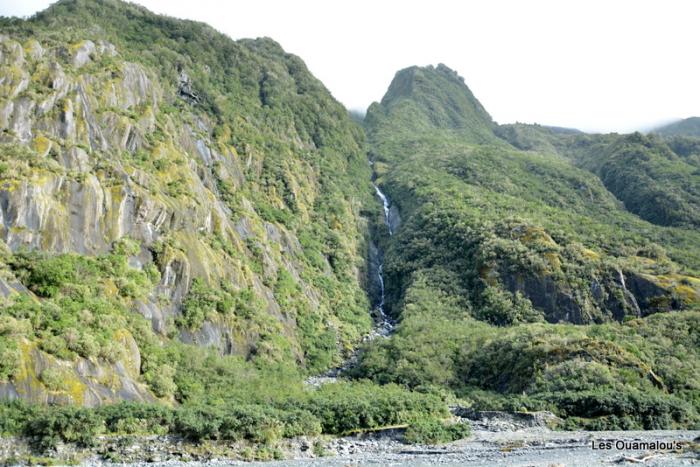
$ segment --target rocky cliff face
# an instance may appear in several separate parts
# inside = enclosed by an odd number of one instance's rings
[[[179,23],[118,2],[63,2],[27,23],[15,24],[0,40],[0,237],[7,249],[0,288],[5,304],[16,309],[21,296],[42,305],[68,297],[65,280],[49,295],[16,265],[15,256],[34,250],[56,258],[90,257],[103,258],[114,252],[115,244],[126,239],[134,246],[125,257],[129,274],[148,275],[150,282],[137,293],[123,293],[117,277],[100,276],[99,291],[111,283],[118,305],[150,322],[149,339],[166,343],[171,339],[249,358],[288,360],[310,368],[332,365],[368,327],[367,301],[358,281],[364,267],[364,224],[359,214],[360,197],[371,195],[362,137],[343,109],[309,73],[298,58],[285,54],[272,40],[234,42],[204,26],[187,23],[193,33],[223,43],[231,57],[226,65],[198,58],[185,47],[157,46],[139,63],[139,50],[106,17],[104,10],[129,9],[147,34],[160,34]],[[119,344],[121,357],[111,362],[86,352],[53,353],[43,334],[22,328],[27,318],[16,310],[14,317],[22,331],[5,331],[3,344],[19,361],[0,378],[0,395],[46,402],[66,400],[91,406],[115,399],[154,400],[153,387],[144,376],[140,347],[128,326],[111,333]],[[66,27],[71,33],[59,38],[49,32],[58,24],[74,24],[70,12],[82,7],[95,12],[97,26],[90,30]],[[71,385],[50,386],[51,373],[60,373]],[[65,329],[46,329],[59,340],[67,340]],[[321,353],[315,340],[319,335],[327,338]],[[200,288],[193,296],[195,278]],[[227,293],[213,294],[223,286]]]

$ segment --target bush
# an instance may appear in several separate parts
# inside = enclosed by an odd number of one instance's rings
[[[234,407],[208,406],[184,407],[176,411],[173,427],[174,432],[192,441],[199,442],[205,440],[223,440],[232,441],[247,440],[255,443],[267,445],[276,441],[283,437],[288,437],[319,434],[321,425],[317,418],[310,413],[306,411],[296,409],[284,410],[258,405],[239,405]]]
[[[283,437],[288,438],[300,436],[308,436],[317,435],[322,432],[322,428],[320,420],[308,411],[299,409],[299,410],[290,409],[282,413],[283,431]]]
[[[18,364],[21,359],[21,353],[16,342],[5,337],[0,334],[0,382],[4,382],[7,381],[14,376],[19,371]]]
[[[426,416],[446,416],[446,407],[441,398],[433,394],[424,394],[408,391],[396,385],[379,386],[362,382],[358,383],[336,384],[322,387],[310,397],[306,408],[320,419],[324,433],[341,434],[356,431],[409,423]]]
[[[104,423],[95,410],[72,407],[49,407],[41,410],[25,425],[24,434],[32,439],[34,444],[40,449],[45,450],[55,447],[60,441],[77,444],[81,446],[92,446],[96,436],[104,431]]]
[[[448,424],[440,419],[430,419],[420,420],[410,425],[406,431],[404,436],[404,440],[409,443],[416,444],[439,444],[451,442],[469,436],[471,432],[469,424],[465,423],[460,423]]]
[[[38,407],[27,404],[22,401],[5,401],[0,404],[0,436],[9,435],[17,435],[25,433],[25,427],[28,421],[35,417],[38,410]]]
[[[556,394],[549,394],[542,396],[547,400],[555,404],[561,416],[572,418],[573,422],[586,429],[622,430],[637,429],[653,430],[658,429],[674,429],[684,426],[693,426],[700,421],[697,411],[688,403],[670,395],[645,394],[634,390],[618,391],[607,391],[603,389],[598,390]]]
[[[257,443],[268,444],[281,438],[283,431],[283,423],[279,416],[280,414],[273,410],[265,409],[259,406],[240,406],[228,411],[222,420],[220,431],[220,439],[229,440],[238,440],[245,439]]]
[[[198,442],[208,439],[219,439],[219,432],[222,422],[222,416],[218,411],[211,407],[186,407],[178,410],[175,415],[174,424],[174,432],[191,441]]]
[[[170,431],[173,421],[173,410],[164,406],[152,404],[145,404],[129,402],[123,402],[121,403],[102,407],[97,410],[98,415],[102,418],[109,432],[121,434],[164,434]]]

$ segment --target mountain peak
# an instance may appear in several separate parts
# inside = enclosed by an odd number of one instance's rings
[[[424,67],[412,66],[398,71],[395,76],[386,93],[382,100],[382,104],[386,105],[401,97],[408,97],[415,96],[415,91],[426,90],[429,84],[438,85],[441,80],[452,84],[457,88],[462,87],[472,94],[464,83],[464,79],[455,71],[441,63],[436,66],[430,65]]]
[[[372,106],[368,110],[369,121],[377,117],[377,111],[381,108],[381,114],[391,115],[391,119],[395,119],[411,126],[411,131],[432,130],[436,129],[465,131],[471,134],[476,142],[487,142],[495,139],[493,131],[495,124],[491,117],[465,83],[463,78],[455,71],[441,63],[436,66],[429,65],[424,67],[414,66],[403,69],[397,72],[381,102]]]

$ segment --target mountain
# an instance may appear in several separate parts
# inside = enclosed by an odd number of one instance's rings
[[[278,457],[282,438],[355,433],[389,427],[406,427],[406,441],[436,443],[465,437],[470,425],[453,421],[447,404],[473,410],[549,410],[561,418],[559,427],[592,429],[687,428],[700,424],[700,286],[699,139],[685,136],[589,135],[566,129],[525,124],[497,125],[457,73],[444,65],[399,70],[381,102],[372,104],[364,118],[349,113],[308,70],[303,61],[269,38],[233,40],[204,24],[156,15],[141,7],[116,0],[62,0],[28,20],[0,18],[0,400],[0,435],[24,435],[37,452],[49,452],[61,442],[91,445],[102,435],[172,435],[189,443],[218,441],[245,448],[245,459]]]
[[[371,342],[355,374],[382,383],[394,382],[412,387],[445,386],[471,401],[474,407],[551,409],[574,425],[593,429],[674,426],[697,423],[697,379],[681,376],[698,372],[697,347],[700,294],[700,237],[695,229],[696,175],[686,174],[677,184],[672,181],[687,169],[684,161],[660,140],[637,135],[587,135],[532,125],[495,126],[459,78],[444,86],[444,75],[455,76],[445,67],[399,71],[382,101],[371,106],[365,121],[378,183],[400,216],[401,225],[382,239],[386,257],[387,307],[400,324],[389,340]],[[470,102],[461,112],[472,127],[462,131],[454,119],[446,119],[456,102]],[[420,94],[395,90],[442,88],[428,100]],[[680,366],[669,371],[669,357]]]
[[[336,434],[411,423],[412,439],[454,440],[469,428],[444,425],[449,415],[445,396],[436,391],[418,392],[399,386],[344,380],[320,388],[305,381],[313,375],[333,375],[352,360],[361,341],[374,337],[370,302],[377,302],[376,248],[371,235],[382,211],[373,189],[364,131],[302,63],[269,38],[234,41],[204,24],[156,15],[141,7],[116,0],[62,0],[28,20],[0,18],[0,316],[0,435],[24,435],[35,452],[50,452],[60,442],[94,446],[99,434],[169,434],[195,444],[206,440],[249,443],[240,456],[265,460],[278,455],[280,438]],[[199,445],[188,443],[187,451],[199,456]]]
[[[374,130],[367,135],[373,139],[374,148],[392,139],[393,135],[403,133],[423,134],[435,129],[440,129],[480,143],[497,142],[493,130],[495,125],[490,116],[464,83],[463,79],[455,72],[441,63],[436,67],[412,67],[402,70],[397,73],[381,103],[374,103],[369,107],[365,118],[366,124]]]
[[[659,136],[654,134],[606,135],[570,134],[557,133],[546,127],[535,125],[514,124],[498,126],[497,134],[519,149],[557,154],[572,160],[575,165],[595,173],[611,193],[624,204],[627,210],[656,225],[683,227],[691,230],[700,224],[700,170],[700,139],[681,136]]]
[[[700,138],[700,117],[692,117],[662,126],[653,130],[653,133],[655,133],[666,136],[679,136],[696,137]]]

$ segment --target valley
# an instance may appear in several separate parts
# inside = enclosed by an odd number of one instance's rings
[[[700,413],[700,140],[693,117],[645,134],[594,134],[533,124],[497,124],[457,72],[442,64],[398,70],[381,100],[372,104],[363,118],[351,115],[297,57],[270,38],[233,40],[205,24],[162,16],[120,0],[61,0],[29,19],[0,18],[0,436],[6,461],[31,464],[53,456],[65,461],[149,461],[124,451],[120,443],[157,439],[165,451],[177,445],[192,456],[171,458],[183,462],[212,460],[201,453],[212,446],[238,462],[298,457],[300,465],[339,465],[357,454],[339,446],[353,445],[366,462],[455,463],[493,461],[514,452],[513,462],[599,462],[610,458],[583,448],[593,431],[623,438],[684,437],[683,459],[695,459]],[[549,420],[535,427],[484,425],[474,413]],[[75,448],[76,458],[59,457]]]

